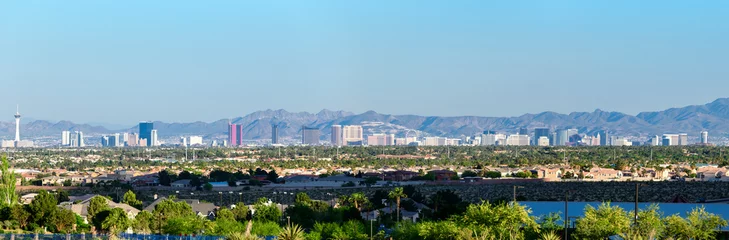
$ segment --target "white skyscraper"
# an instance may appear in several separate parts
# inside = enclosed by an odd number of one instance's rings
[[[20,120],[21,116],[19,113],[19,106],[16,106],[16,114],[14,115],[16,123],[15,138],[15,142],[19,142],[20,140],[20,136],[19,132],[20,126]]]
[[[700,139],[701,144],[706,144],[710,143],[708,141],[708,132],[706,131],[702,131],[700,134]]]
[[[362,126],[358,125],[346,125],[348,126],[343,126],[342,132],[343,132],[342,138],[344,145],[362,145],[364,140],[363,135],[363,130]]]
[[[193,145],[201,145],[203,144],[203,140],[202,136],[190,136],[189,139],[189,141],[187,141],[188,144],[192,146]]]
[[[152,146],[157,146],[159,145],[158,140],[157,130],[155,129],[151,131],[151,142]]]
[[[84,141],[83,132],[79,131],[76,131],[76,147],[83,147],[85,146]]]
[[[71,140],[71,135],[70,131],[62,131],[62,141],[61,145],[64,146],[70,146]]]

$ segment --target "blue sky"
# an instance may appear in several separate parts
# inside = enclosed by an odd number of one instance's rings
[[[30,118],[84,122],[101,122],[134,125],[138,120],[187,121],[210,121],[267,109],[316,112],[324,108],[357,112],[369,110],[391,114],[509,116],[546,111],[566,112],[600,109],[631,113],[704,103],[729,95],[729,1],[446,1],[414,0],[324,1],[8,1],[0,2],[0,80],[2,121],[11,121],[16,102],[21,104],[21,112]]]

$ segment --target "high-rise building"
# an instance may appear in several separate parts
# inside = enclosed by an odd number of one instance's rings
[[[139,125],[139,137],[147,140],[146,146],[154,146],[152,139],[152,132],[154,128],[153,122],[147,122],[140,122]]]
[[[547,141],[549,141],[549,129],[547,128],[535,128],[534,131],[534,136],[533,140],[535,141],[534,145],[539,145],[538,142],[539,141],[541,137],[547,137]]]
[[[103,147],[108,147],[109,145],[109,136],[102,136],[100,140],[102,148]]]
[[[309,145],[318,145],[319,141],[320,133],[318,128],[302,126],[302,131],[301,129],[302,135],[302,144]]]
[[[180,137],[180,146],[188,146],[187,139],[186,137]]]
[[[506,145],[515,146],[528,146],[529,144],[529,136],[527,135],[523,135],[518,134],[514,135],[509,135],[506,140]]]
[[[279,144],[279,128],[278,124],[273,124],[272,127],[272,144]]]
[[[709,144],[708,139],[708,133],[707,131],[703,131],[701,132],[700,133],[700,143],[705,145],[708,144]]]
[[[155,129],[154,128],[151,132],[151,141],[149,141],[151,144],[151,146],[159,146],[157,130]]]
[[[679,134],[679,144],[677,145],[686,146],[684,145],[689,145],[688,140],[688,135],[686,133],[683,133]]]
[[[230,145],[231,146],[237,146],[238,137],[237,136],[238,130],[238,126],[237,124],[229,123],[228,128],[228,142]]]
[[[528,135],[528,129],[525,127],[521,127],[523,128],[519,128],[518,136],[519,135]]]
[[[374,134],[367,137],[367,145],[372,146],[390,146],[395,145],[395,139],[394,134]]]
[[[549,143],[550,141],[548,136],[541,136],[537,141],[537,146],[549,146]]]
[[[139,138],[137,134],[135,133],[130,133],[132,134],[128,134],[128,136],[126,140],[126,146],[138,146],[139,144]]]
[[[663,134],[663,146],[673,146],[680,145],[680,135],[678,134]],[[666,144],[666,142],[670,143],[668,144]],[[667,138],[669,141],[666,141]]]
[[[84,133],[80,131],[76,131],[76,146],[74,147],[85,147],[84,139],[83,134]]]
[[[202,145],[203,143],[203,137],[201,136],[190,136],[188,139],[187,143],[191,146],[198,145]]]
[[[70,131],[62,131],[62,140],[61,145],[64,146],[70,146],[71,135]]]
[[[600,145],[602,146],[606,146],[610,145],[609,139],[611,138],[607,132],[608,131],[601,131],[597,134],[600,134]]]
[[[343,144],[342,126],[340,125],[332,125],[331,128],[331,144],[335,146],[342,146]]]
[[[245,126],[241,124],[240,124],[238,125],[237,126],[237,134],[236,132],[237,138],[237,145],[239,146],[244,145],[244,135],[245,131],[244,130]]]
[[[121,145],[119,146],[127,146],[128,144],[127,145],[127,141],[129,138],[129,133],[122,133],[121,135],[121,139],[120,141]]]
[[[19,107],[17,107],[16,112],[16,114],[14,115],[16,123],[15,137],[15,141],[16,143],[20,141],[20,135],[19,131],[20,127],[20,120],[21,116],[19,112]]]
[[[556,133],[556,140],[554,144],[556,146],[564,146],[568,143],[569,139],[569,131],[565,129],[561,130],[558,130]]]
[[[481,135],[481,140],[480,145],[484,146],[503,145],[506,143],[506,135],[502,134],[484,134],[486,135]]]
[[[347,145],[362,145],[364,139],[363,138],[363,129],[361,125],[347,125],[342,127],[342,139],[344,144]]]
[[[117,133],[106,137],[107,141],[107,146],[112,147],[116,147],[120,146],[120,135]]]

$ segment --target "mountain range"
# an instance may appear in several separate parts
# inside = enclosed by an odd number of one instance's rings
[[[207,138],[223,138],[227,131],[228,122],[244,125],[244,139],[267,139],[271,137],[271,124],[279,124],[279,135],[283,138],[300,136],[300,130],[302,126],[316,127],[321,129],[322,139],[328,139],[329,126],[334,124],[347,125],[363,125],[365,134],[378,133],[391,133],[401,136],[407,134],[411,136],[445,136],[449,137],[470,136],[488,130],[513,133],[519,128],[524,127],[531,129],[538,127],[547,127],[553,130],[564,128],[577,128],[582,133],[592,134],[602,130],[612,134],[627,136],[649,136],[667,133],[687,133],[695,135],[704,130],[711,132],[713,136],[729,134],[729,98],[721,98],[707,104],[696,105],[651,112],[642,112],[634,116],[618,112],[607,112],[598,109],[592,112],[576,112],[565,114],[546,112],[535,114],[526,114],[515,117],[489,117],[467,116],[450,117],[382,114],[370,110],[360,114],[344,111],[323,110],[317,113],[299,112],[290,112],[283,110],[271,110],[259,111],[240,117],[209,122],[173,123],[153,122],[161,137],[188,135],[201,135]],[[138,132],[137,126],[127,129],[112,129],[86,124],[78,124],[67,121],[52,122],[41,120],[35,120],[21,125],[21,133],[24,137],[59,136],[62,130],[83,131],[86,136],[90,136],[120,132]],[[14,135],[15,122],[0,122],[0,136],[7,138]]]

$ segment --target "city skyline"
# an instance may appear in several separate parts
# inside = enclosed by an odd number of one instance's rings
[[[543,111],[567,112],[592,110],[596,108],[633,114],[645,109],[662,109],[687,104],[696,104],[723,96],[729,84],[724,78],[729,73],[724,64],[729,48],[725,43],[729,38],[729,3],[719,1],[697,2],[663,1],[659,2],[612,1],[608,3],[576,1],[534,3],[463,1],[456,3],[376,0],[356,3],[331,1],[320,4],[294,1],[276,2],[227,2],[221,3],[132,1],[101,3],[95,1],[55,2],[7,1],[0,3],[0,9],[6,10],[0,19],[0,77],[4,84],[4,97],[24,106],[24,115],[39,119],[125,124],[147,119],[171,122],[210,121],[264,109],[283,109],[313,112],[323,108],[363,112],[369,110],[398,114],[453,116],[512,116]],[[106,97],[110,93],[138,92],[140,88],[146,89],[144,96],[123,101],[94,101]],[[422,97],[437,97],[440,101],[392,101],[414,93]],[[229,97],[239,94],[246,88],[246,98],[257,104],[241,104]],[[2,105],[0,112],[10,112],[14,105]],[[509,106],[489,99],[510,99]],[[665,93],[677,93],[683,97],[665,98]],[[367,96],[359,93],[374,93],[377,97],[362,101]],[[697,89],[685,91],[688,82]],[[181,104],[180,99],[196,99]],[[518,93],[523,98],[509,98]]]

